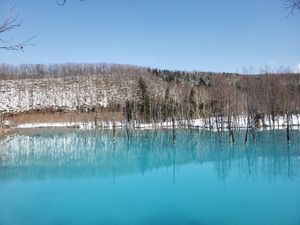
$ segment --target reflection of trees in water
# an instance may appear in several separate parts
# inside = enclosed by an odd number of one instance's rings
[[[294,132],[293,135],[298,136],[298,140],[293,145],[287,146],[284,140],[285,136],[284,131],[273,131],[267,132],[258,132],[258,139],[256,144],[252,144],[245,146],[231,146],[227,145],[227,149],[220,154],[218,164],[216,164],[216,168],[219,178],[225,180],[229,173],[232,167],[236,167],[239,174],[244,176],[248,179],[255,179],[258,177],[265,179],[274,180],[278,177],[285,178],[292,178],[299,175],[300,169],[300,151],[299,132]]]
[[[209,162],[213,164],[219,180],[224,181],[232,173],[237,172],[249,179],[254,179],[261,177],[273,180],[277,177],[292,178],[299,175],[300,169],[300,157],[299,144],[296,140],[290,147],[286,146],[284,133],[279,131],[258,133],[256,144],[248,143],[247,147],[243,143],[244,131],[236,131],[236,137],[240,137],[235,146],[225,142],[221,148],[218,134],[205,131],[182,130],[177,132],[176,145],[172,144],[172,131],[131,131],[136,133],[129,142],[124,131],[118,131],[114,140],[111,131],[84,131],[68,129],[56,130],[35,129],[24,131],[2,144],[0,152],[0,180],[20,178],[25,179],[39,179],[55,177],[68,178],[99,176],[104,177],[146,172],[155,169],[172,168],[174,183],[175,179],[176,166],[192,163],[200,164]],[[292,135],[300,136],[299,132]]]

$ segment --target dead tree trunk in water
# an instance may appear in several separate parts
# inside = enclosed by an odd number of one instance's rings
[[[272,129],[275,130],[275,117],[273,109],[271,114],[272,120]]]
[[[176,141],[176,137],[175,124],[175,119],[173,115],[172,119],[172,123],[173,137],[173,143],[174,145]]]
[[[176,138],[175,123],[175,107],[173,107],[172,123],[173,137],[173,144],[175,144]]]
[[[249,112],[250,112],[249,105],[249,98],[247,94],[247,100],[246,98],[247,106],[247,120],[246,131],[244,143],[246,146],[248,139],[248,132],[250,124],[250,120],[249,115],[250,117]]]
[[[130,142],[129,132],[128,127],[128,123],[131,119],[132,117],[131,112],[132,114],[131,104],[127,101],[125,105],[125,111],[124,109],[125,113],[124,112],[125,116],[125,127],[126,131],[127,141]]]
[[[246,145],[247,144],[248,136],[248,130],[250,125],[249,112],[247,115],[247,122],[246,131],[244,143]]]
[[[251,128],[253,140],[254,143],[256,143],[256,133],[255,132],[256,128],[256,124],[255,117],[254,118],[253,113],[249,114],[251,115],[251,121],[252,125]]]
[[[125,124],[126,129],[127,141],[130,142],[130,139],[128,126],[128,122],[126,120],[126,126]]]
[[[211,132],[212,128],[211,115],[210,113],[209,115],[209,129]]]
[[[98,126],[98,106],[96,106],[94,118],[94,125],[96,129]]]
[[[218,121],[218,117],[219,116],[215,115],[215,119],[217,131],[219,134],[220,131]]]
[[[221,128],[220,139],[221,147],[223,147],[224,132],[224,115],[225,114],[221,113]]]
[[[136,110],[137,111],[136,107],[137,109],[136,105],[136,101],[134,98],[133,103],[133,112],[134,110],[133,115],[134,115],[133,122],[133,127],[134,131],[136,128],[137,114]]]
[[[232,116],[228,115],[228,122],[229,134],[229,138],[232,144],[233,143],[234,144],[235,143],[234,134],[232,127],[232,124],[231,117]]]
[[[287,75],[286,93],[287,96],[285,97],[287,98],[286,103],[286,109],[287,125],[287,143],[290,144],[290,130],[289,117],[289,113],[290,101],[289,103],[290,94],[289,90],[290,84],[290,77],[291,76]]]
[[[115,107],[114,103],[112,107],[113,119],[113,123],[112,127],[113,131],[113,138],[115,138],[115,127],[116,129],[115,124]]]
[[[290,144],[290,128],[289,119],[289,115],[288,110],[286,110],[287,124],[287,143]]]

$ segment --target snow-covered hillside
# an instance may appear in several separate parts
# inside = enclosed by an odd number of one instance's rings
[[[112,103],[123,104],[127,100],[135,98],[137,94],[137,87],[138,77],[134,76],[115,74],[96,76],[97,75],[88,76],[57,78],[27,79],[13,80],[0,80],[0,112],[6,112],[13,113],[34,110],[81,110],[90,109],[101,106],[106,107]],[[156,81],[148,79],[149,89],[154,94],[161,92],[163,86]]]

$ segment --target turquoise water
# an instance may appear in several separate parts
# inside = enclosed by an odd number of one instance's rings
[[[286,145],[286,133],[282,131],[270,131],[258,132],[255,145],[250,137],[247,146],[243,144],[245,131],[235,132],[237,141],[235,145],[229,144],[227,132],[223,137],[206,131],[195,131],[183,130],[177,131],[176,144],[172,144],[172,131],[138,131],[128,139],[125,132],[118,131],[114,139],[110,131],[84,131],[68,129],[52,130],[35,129],[22,131],[11,136],[0,145],[0,225],[26,225],[84,224],[95,225],[101,224],[156,225],[164,224],[171,225],[241,225],[300,225],[300,132],[293,131],[291,146]]]

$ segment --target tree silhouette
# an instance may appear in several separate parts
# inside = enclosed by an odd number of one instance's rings
[[[15,29],[16,28],[20,27],[22,25],[22,21],[19,19],[18,15],[15,15],[15,6],[14,6],[8,11],[10,12],[8,16],[3,19],[3,21],[0,21],[0,49],[5,50],[23,50],[24,47],[32,44],[29,42],[36,36],[33,36],[26,40],[21,42],[16,42],[12,39],[8,39],[2,38],[4,33],[8,32]]]
[[[300,0],[282,0],[283,3],[286,8],[290,10],[290,14],[293,14],[296,10],[300,10]]]

